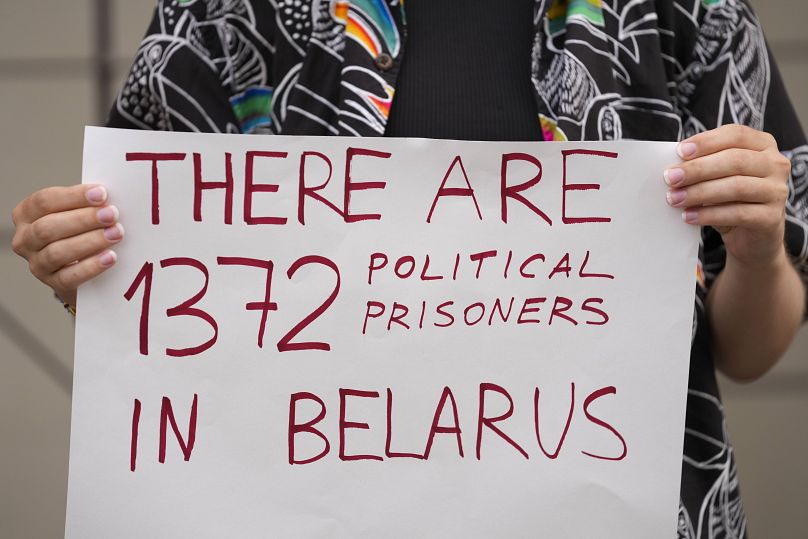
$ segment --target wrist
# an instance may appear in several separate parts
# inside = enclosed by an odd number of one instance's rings
[[[793,270],[792,264],[786,251],[784,243],[780,243],[778,248],[769,256],[753,261],[745,261],[737,258],[727,251],[724,273],[728,273],[745,282],[754,282],[763,279],[769,280]]]
[[[75,307],[77,300],[77,291],[73,290],[61,291],[54,290],[54,295],[61,301],[65,304]]]
[[[54,292],[54,298],[61,303],[67,312],[73,316],[76,316],[76,310],[75,295],[73,296],[73,300],[74,301],[70,302],[65,299],[58,293]]]

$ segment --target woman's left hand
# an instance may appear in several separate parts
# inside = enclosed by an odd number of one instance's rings
[[[692,136],[679,144],[678,151],[684,162],[665,171],[664,178],[669,187],[667,198],[669,205],[683,210],[683,219],[690,224],[715,227],[721,234],[728,254],[745,267],[751,269],[768,267],[784,254],[785,203],[788,195],[788,180],[791,168],[790,160],[780,153],[773,135],[740,125],[727,125]]]

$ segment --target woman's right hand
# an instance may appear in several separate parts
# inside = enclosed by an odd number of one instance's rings
[[[116,207],[108,204],[108,194],[105,188],[99,185],[76,185],[67,187],[51,187],[40,190],[27,197],[13,209],[12,218],[16,228],[12,243],[13,251],[28,261],[31,273],[54,290],[61,300],[75,307],[77,287],[100,274],[115,264],[117,257],[110,247],[123,239],[124,230],[118,219],[119,215]]]

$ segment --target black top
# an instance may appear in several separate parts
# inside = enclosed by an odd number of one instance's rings
[[[537,107],[530,84],[531,54],[533,35],[533,0],[512,0],[498,2],[494,10],[489,0],[464,0],[462,13],[458,12],[457,0],[406,0],[407,34],[406,51],[396,85],[396,91],[385,136],[438,138],[469,140],[540,140],[542,136]]]

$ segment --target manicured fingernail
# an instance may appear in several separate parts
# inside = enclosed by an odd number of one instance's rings
[[[108,241],[117,241],[123,238],[124,232],[123,226],[119,222],[113,226],[104,229],[104,235]]]
[[[115,222],[119,216],[119,211],[115,206],[111,205],[105,207],[101,209],[97,212],[97,217],[100,223],[105,224],[111,224]]]
[[[686,194],[686,190],[671,190],[666,193],[666,198],[669,205],[675,206],[683,202],[685,198]]]
[[[681,158],[685,159],[695,154],[697,150],[697,147],[695,143],[687,142],[682,142],[677,147],[677,153]]]
[[[107,197],[107,192],[105,188],[101,186],[97,186],[88,190],[85,195],[88,201],[92,203],[99,203],[104,201]]]
[[[685,174],[683,169],[679,168],[673,168],[664,170],[663,176],[666,183],[670,186],[676,186],[680,184],[684,179]]]
[[[102,266],[107,267],[114,265],[117,259],[117,255],[114,251],[108,250],[100,255],[99,260]]]
[[[694,209],[686,209],[682,214],[682,219],[687,223],[693,224],[697,222],[698,216],[698,211]]]

